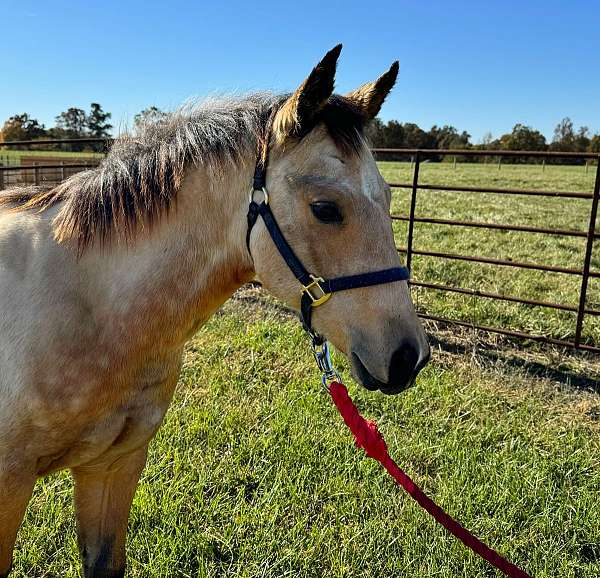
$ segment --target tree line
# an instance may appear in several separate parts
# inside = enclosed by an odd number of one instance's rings
[[[98,103],[91,103],[89,112],[73,106],[55,117],[55,126],[48,128],[27,113],[18,114],[10,117],[4,122],[0,131],[0,143],[4,142],[23,141],[94,138],[103,139],[110,139],[113,126],[110,121],[112,114],[103,110],[102,106]],[[45,145],[45,150],[82,151],[102,151],[106,149],[105,145],[101,143],[61,143]],[[150,106],[134,116],[134,125],[155,121],[167,114],[154,106]],[[20,149],[26,146],[11,145],[12,148]]]
[[[576,129],[570,118],[566,117],[559,122],[555,128],[552,141],[548,142],[542,132],[523,124],[516,124],[510,132],[495,138],[488,132],[484,137],[481,143],[475,144],[471,142],[471,136],[465,131],[459,132],[455,127],[446,125],[441,127],[434,125],[427,132],[414,123],[401,123],[395,120],[384,123],[376,118],[367,129],[367,135],[374,148],[464,149],[479,150],[515,150],[569,152],[589,152],[600,153],[600,134],[591,134],[587,126],[582,126]]]
[[[0,132],[0,142],[54,139],[109,138],[113,127],[110,123],[111,113],[105,112],[99,103],[91,103],[89,111],[74,107],[69,108],[55,117],[55,126],[48,128],[27,113],[18,114],[10,117],[4,123]],[[99,143],[84,144],[80,143],[71,143],[69,144],[51,145],[47,148],[58,150],[80,151],[85,150],[103,150],[103,145]]]
[[[587,126],[576,128],[570,118],[566,117],[557,124],[552,139],[549,143],[541,132],[525,124],[516,124],[510,132],[495,138],[488,132],[480,143],[473,144],[469,133],[448,125],[441,126],[435,125],[428,130],[423,129],[414,123],[402,123],[396,120],[384,122],[377,118],[369,124],[366,130],[368,138],[374,148],[468,149],[478,150],[520,150],[600,153],[600,134],[591,134]],[[109,138],[113,127],[110,123],[111,113],[104,111],[99,103],[91,103],[89,111],[72,107],[56,116],[55,126],[48,128],[27,113],[14,115],[5,121],[0,132],[0,142],[30,140],[90,138]],[[134,125],[160,119],[167,114],[153,105],[134,116]],[[57,150],[102,150],[103,146],[99,144],[70,143],[52,146]]]

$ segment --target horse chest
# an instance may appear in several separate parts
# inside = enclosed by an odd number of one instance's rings
[[[44,396],[44,410],[36,412],[33,416],[43,449],[37,460],[37,472],[39,476],[62,468],[99,463],[108,463],[148,442],[158,429],[170,402],[179,372],[179,357],[168,361],[148,362],[134,372],[126,387],[117,379],[107,379],[102,373],[86,384],[79,384],[79,392],[73,392],[69,383],[63,385],[62,391],[71,389],[72,397],[63,400],[62,406]]]

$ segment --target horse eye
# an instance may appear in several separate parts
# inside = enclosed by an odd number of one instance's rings
[[[311,203],[310,207],[315,217],[322,222],[327,223],[340,223],[344,220],[342,214],[339,208],[335,203],[328,201],[320,201]]]

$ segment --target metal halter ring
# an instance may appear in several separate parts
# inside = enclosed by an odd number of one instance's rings
[[[263,201],[265,205],[269,205],[269,195],[265,187],[259,188],[261,189],[255,189],[253,186],[250,190],[249,195],[249,200],[251,204],[254,200],[254,194],[258,191],[262,192],[264,197]]]

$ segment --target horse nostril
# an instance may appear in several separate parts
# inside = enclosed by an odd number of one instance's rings
[[[393,354],[390,362],[388,382],[389,386],[399,390],[404,388],[411,384],[419,370],[427,363],[428,356],[426,354],[421,361],[421,352],[416,346],[409,342],[400,346]]]

